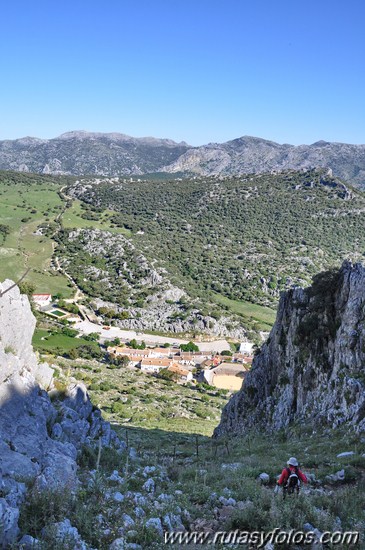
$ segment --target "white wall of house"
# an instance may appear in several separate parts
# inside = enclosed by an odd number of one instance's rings
[[[141,371],[151,373],[157,373],[163,368],[167,368],[154,365],[141,365]]]
[[[239,353],[251,355],[253,350],[254,344],[250,342],[242,342],[240,345]]]

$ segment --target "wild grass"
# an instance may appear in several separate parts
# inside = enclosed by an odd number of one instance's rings
[[[127,444],[124,454],[104,448],[98,458],[98,449],[83,448],[78,458],[80,486],[68,494],[64,503],[58,491],[45,497],[35,491],[24,506],[21,516],[22,528],[31,534],[37,533],[50,523],[49,517],[59,520],[67,517],[87,543],[101,550],[107,549],[118,535],[123,513],[135,519],[135,526],[125,535],[128,542],[140,544],[144,548],[165,548],[158,535],[145,527],[145,520],[151,517],[161,517],[178,505],[186,528],[191,531],[205,521],[204,529],[219,530],[269,531],[276,528],[302,530],[305,523],[310,523],[321,531],[356,530],[363,536],[365,524],[365,467],[364,462],[365,440],[355,433],[342,429],[313,431],[310,427],[298,426],[273,434],[249,433],[234,437],[211,438],[212,428],[218,422],[214,418],[205,421],[193,412],[192,404],[201,402],[198,390],[165,382],[131,369],[110,370],[95,361],[78,362],[58,359],[61,381],[63,372],[92,374],[93,383],[111,385],[108,391],[90,391],[94,404],[102,406],[118,435]],[[273,493],[277,479],[290,456],[296,456],[302,469],[310,479],[310,484],[302,486],[299,496],[289,496],[284,500],[282,494]],[[136,517],[133,496],[136,492],[145,494],[143,487],[147,477],[142,472],[147,465],[165,474],[155,476],[155,492],[144,508],[146,515],[143,522]],[[207,412],[218,414],[225,401],[222,397],[205,393],[211,398],[205,405]],[[346,479],[336,482],[330,481],[327,476],[344,469]],[[107,494],[117,490],[126,497],[121,503],[114,503]],[[158,508],[154,504],[162,493],[170,495],[172,500]],[[46,531],[45,550],[52,549],[52,530]],[[123,404],[123,418],[111,409],[114,403]],[[164,418],[162,404],[175,414],[176,418]],[[236,503],[233,507],[222,504],[221,497],[233,498]],[[264,472],[269,475],[269,484],[263,485],[257,477]],[[122,478],[115,482],[108,478],[115,469]],[[341,458],[337,454],[353,450],[354,455]],[[190,418],[180,415],[191,407]],[[132,421],[124,420],[124,413],[129,411]],[[129,455],[133,447],[138,456],[132,459]],[[29,512],[35,510],[35,517]]]
[[[255,321],[259,324],[258,329],[269,331],[273,326],[276,316],[276,311],[273,309],[249,302],[245,301],[232,300],[220,294],[213,293],[213,297],[218,303],[228,307],[229,311],[236,313],[245,317],[250,321]]]

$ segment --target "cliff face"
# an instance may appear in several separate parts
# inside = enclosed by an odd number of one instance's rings
[[[26,495],[26,484],[35,484],[40,489],[60,484],[69,484],[71,489],[77,485],[77,459],[78,453],[84,445],[91,447],[100,438],[104,446],[115,445],[123,451],[124,445],[111,430],[110,425],[102,420],[100,411],[94,409],[87,395],[85,387],[75,384],[67,388],[63,397],[51,400],[46,390],[52,388],[52,379],[53,371],[48,365],[40,363],[33,352],[31,343],[35,322],[27,297],[20,294],[18,287],[5,292],[14,283],[6,281],[0,285],[0,547],[6,547],[15,541],[19,533],[18,523],[19,507]]]
[[[223,411],[221,421],[215,432],[215,436],[226,434],[242,434],[252,428],[268,431],[276,431],[285,427],[292,422],[296,422],[320,426],[336,427],[345,423],[358,431],[365,431],[365,269],[362,265],[345,262],[340,270],[327,271],[316,276],[311,287],[292,289],[281,296],[276,321],[268,339],[257,356],[241,390],[233,396]]]

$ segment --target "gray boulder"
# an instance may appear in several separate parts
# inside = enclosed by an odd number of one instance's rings
[[[126,550],[126,542],[124,538],[122,537],[118,537],[120,538],[116,539],[110,544],[109,549],[110,550]]]
[[[77,529],[72,526],[69,519],[66,519],[61,522],[56,523],[49,528],[55,528],[55,533],[56,539],[64,545],[65,549],[76,550],[88,550],[88,546],[82,539]]]
[[[0,498],[0,543],[4,549],[9,545],[17,538],[19,531],[18,524],[19,512],[18,508],[10,506],[4,498]]]
[[[266,473],[261,473],[258,477],[262,484],[268,484],[270,480],[270,476]]]
[[[145,524],[145,527],[150,530],[157,532],[162,538],[163,535],[163,528],[162,523],[160,518],[158,518],[154,517],[147,520]]]
[[[41,549],[41,545],[38,539],[35,538],[30,535],[24,535],[19,542],[19,548],[22,550],[34,550]]]

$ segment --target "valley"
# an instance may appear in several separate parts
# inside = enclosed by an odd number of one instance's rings
[[[318,171],[265,176],[246,182],[239,180],[190,180],[178,191],[179,182],[168,182],[180,196],[176,204],[161,183],[129,182],[126,191],[124,182],[69,181],[25,175],[9,189],[9,174],[1,175],[2,249],[15,248],[19,264],[0,264],[6,276],[21,276],[31,262],[32,268],[22,289],[42,302],[45,291],[55,314],[36,310],[37,328],[27,299],[16,288],[0,296],[0,413],[1,449],[0,540],[33,546],[40,541],[46,550],[62,547],[108,550],[163,549],[165,534],[177,530],[187,535],[197,532],[203,541],[217,533],[281,530],[311,532],[316,542],[327,530],[358,537],[337,548],[356,548],[363,543],[365,451],[363,433],[363,292],[364,267],[345,262],[340,270],[332,268],[344,256],[360,259],[364,248],[362,227],[363,195]],[[222,345],[220,360],[234,367],[237,342],[248,339],[260,345],[240,391],[225,390],[201,380],[199,366],[189,366],[195,380],[178,379],[183,370],[143,371],[143,354],[158,351],[145,345],[167,344],[158,354],[193,337],[201,350]],[[284,499],[273,491],[282,468],[294,453],[309,480],[298,496]],[[282,290],[310,279],[318,266],[327,267],[309,289],[291,288],[280,296],[278,320],[268,338],[262,343],[274,320],[276,303]],[[288,223],[275,227],[272,216],[282,208]],[[181,349],[171,348],[172,362],[186,359]],[[249,244],[260,234],[258,246],[267,247],[265,256]],[[191,265],[191,273],[184,267],[184,259],[174,252],[174,245]],[[245,272],[231,270],[234,261],[243,263]],[[211,540],[217,550],[229,539]],[[144,362],[149,366],[166,364],[158,359]],[[249,197],[239,203],[235,197],[240,191]],[[240,244],[242,260],[231,252]],[[255,197],[252,216],[246,202]],[[208,256],[203,243],[212,244],[213,251]],[[280,276],[273,279],[270,266],[275,266]],[[38,245],[49,246],[37,256]],[[132,338],[126,350],[123,336]],[[51,279],[60,283],[54,287],[48,286]],[[222,223],[211,223],[214,214]],[[148,315],[158,323],[149,325]]]
[[[294,285],[307,285],[317,271],[336,265],[345,257],[357,261],[363,257],[365,246],[362,216],[365,206],[363,192],[345,186],[324,171],[309,171],[241,177],[217,177],[146,181],[100,178],[66,178],[62,176],[41,176],[3,172],[0,181],[0,224],[8,230],[2,237],[1,253],[5,260],[0,267],[1,276],[16,280],[30,267],[26,280],[34,286],[34,291],[70,297],[77,288],[83,293],[84,305],[97,316],[100,308],[109,308],[111,321],[121,329],[147,333],[151,332],[190,339],[200,334],[215,338],[232,338],[237,341],[247,338],[259,344],[272,327],[279,293]]]
[[[0,550],[365,550],[365,31],[365,2],[218,2],[204,1],[81,2],[4,2],[1,12],[0,253]]]

